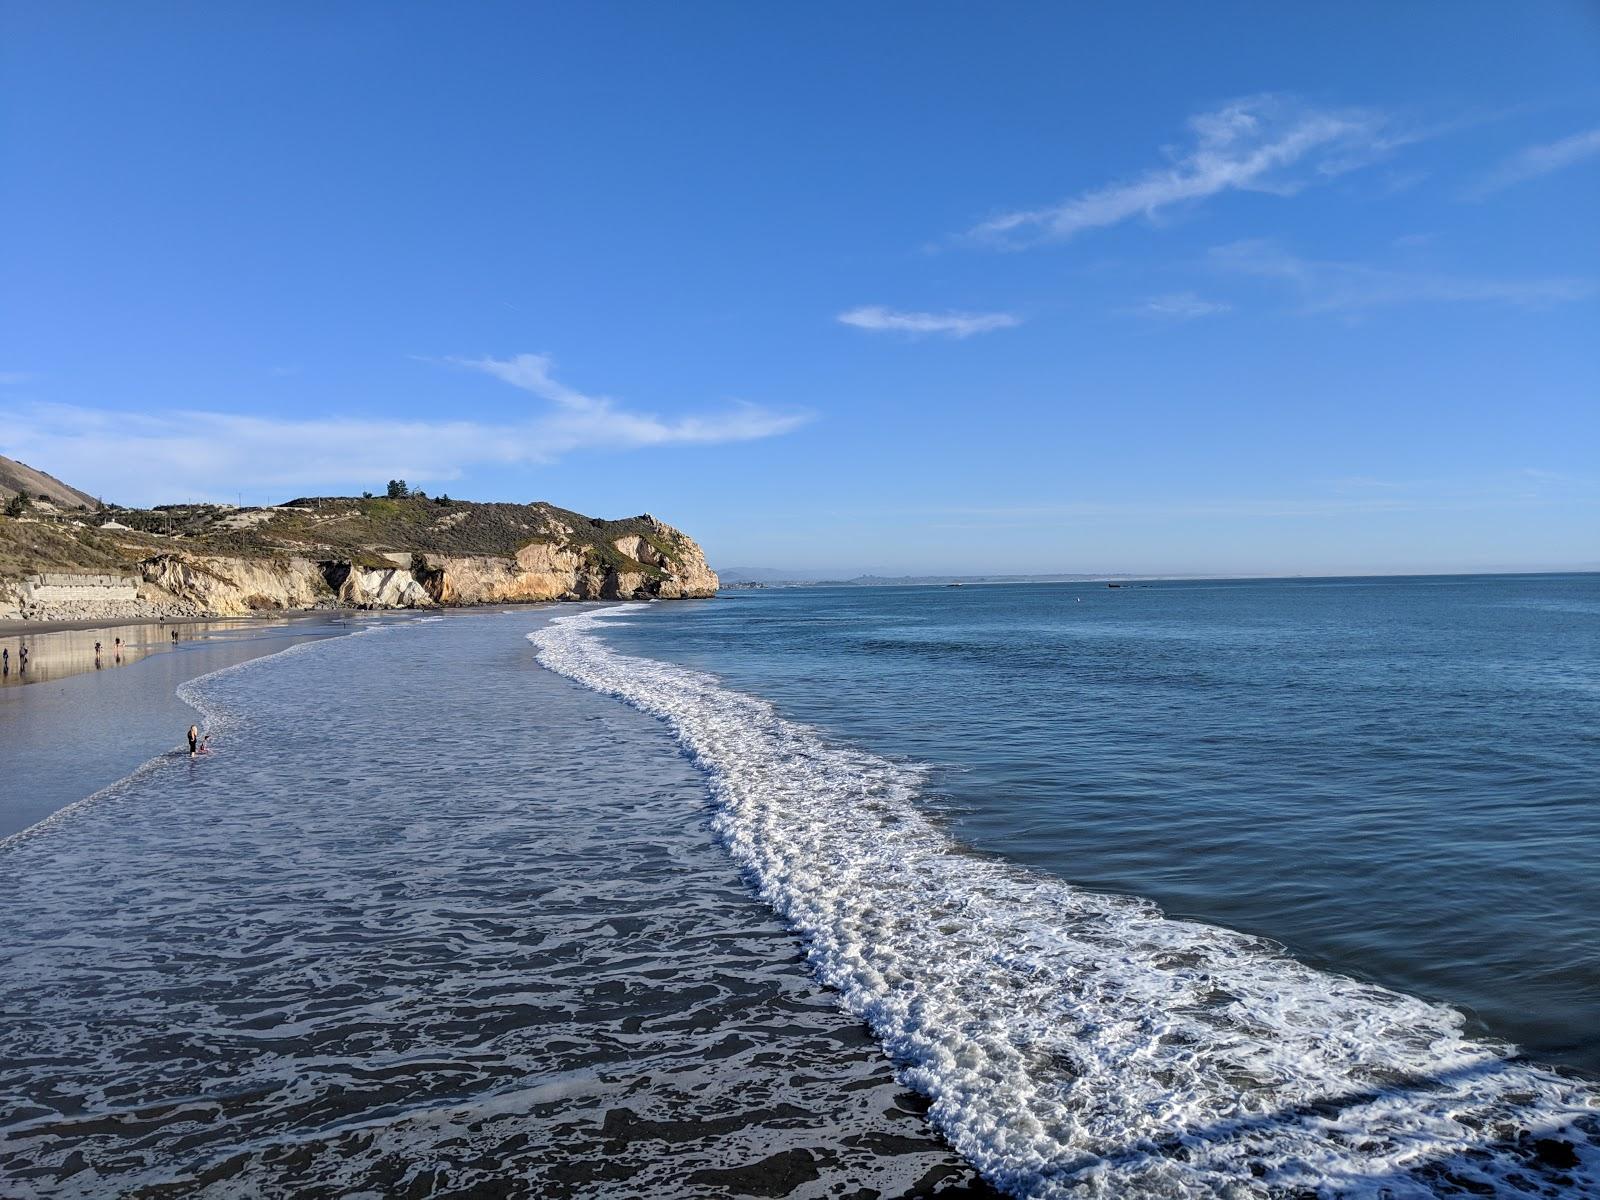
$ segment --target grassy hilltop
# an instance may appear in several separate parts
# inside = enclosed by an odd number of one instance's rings
[[[110,570],[128,567],[151,556],[179,551],[234,557],[342,558],[363,565],[392,565],[385,553],[510,557],[534,542],[561,545],[576,551],[596,567],[659,574],[661,567],[634,559],[616,548],[616,541],[639,537],[667,559],[681,558],[687,539],[645,516],[616,520],[594,519],[542,501],[528,504],[484,503],[411,495],[402,497],[311,497],[268,508],[243,509],[217,505],[172,505],[140,510],[109,505],[92,514],[36,502],[25,511],[24,519],[0,519],[0,575],[14,576],[41,570]]]

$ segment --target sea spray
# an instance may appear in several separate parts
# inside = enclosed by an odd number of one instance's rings
[[[605,610],[561,616],[529,636],[545,666],[665,719],[710,780],[717,832],[759,893],[803,940],[811,968],[878,1037],[906,1080],[930,1100],[929,1120],[993,1182],[1018,1196],[1269,1196],[1288,1193],[1398,1198],[1448,1195],[1561,1196],[1600,1192],[1600,1095],[1593,1086],[1522,1062],[1510,1046],[1468,1038],[1456,1010],[1299,964],[1273,943],[1219,927],[1167,918],[1146,900],[1099,894],[964,852],[919,811],[917,771],[834,741],[700,672],[616,653],[597,634],[608,618]]]

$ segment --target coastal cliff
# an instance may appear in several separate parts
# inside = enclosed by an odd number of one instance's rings
[[[253,612],[321,608],[426,608],[530,601],[671,599],[715,596],[720,584],[698,545],[687,535],[647,514],[622,520],[595,519],[545,503],[493,505],[408,494],[400,497],[315,497],[257,510],[205,504],[141,510],[103,508],[91,515],[39,500],[26,514],[0,519],[0,616],[41,620],[245,615]]]

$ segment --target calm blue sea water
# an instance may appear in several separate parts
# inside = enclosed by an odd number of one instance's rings
[[[934,767],[920,802],[947,813],[958,841],[1093,889],[1151,898],[1167,912],[1278,939],[1305,961],[1456,1006],[1536,1058],[1600,1074],[1600,575],[1158,583],[1118,588],[1087,584],[747,591],[699,605],[655,605],[606,636],[618,649],[707,670],[732,687],[774,700],[781,712],[855,745]]]

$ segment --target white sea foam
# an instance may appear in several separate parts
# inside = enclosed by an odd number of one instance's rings
[[[613,651],[597,636],[609,609],[558,617],[529,636],[545,666],[665,719],[711,782],[717,831],[762,897],[803,938],[811,968],[876,1035],[909,1083],[931,1100],[930,1121],[992,1182],[1017,1196],[1179,1197],[1313,1195],[1402,1198],[1486,1194],[1508,1197],[1600,1195],[1600,1090],[1517,1059],[1512,1048],[1467,1037],[1457,1011],[1300,964],[1274,944],[1223,928],[1166,918],[1148,901],[1079,890],[1057,879],[965,853],[917,808],[918,771],[829,739],[705,674]]]

